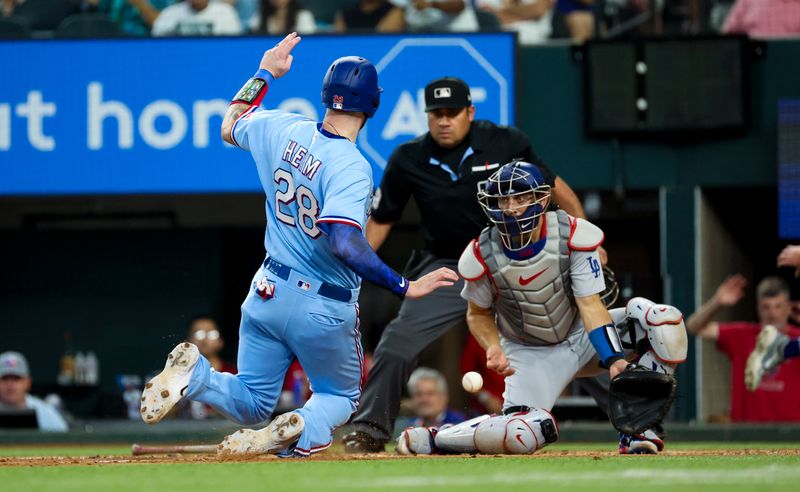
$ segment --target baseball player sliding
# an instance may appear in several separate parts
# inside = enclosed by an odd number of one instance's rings
[[[597,251],[604,238],[602,231],[588,221],[571,216],[560,210],[547,212],[551,192],[537,166],[516,160],[503,166],[479,187],[478,199],[492,224],[467,246],[458,263],[459,274],[466,280],[461,296],[468,300],[467,321],[471,332],[486,351],[487,367],[505,376],[504,415],[478,417],[452,427],[440,429],[411,428],[404,431],[397,442],[400,453],[466,452],[505,453],[530,453],[558,439],[558,428],[549,411],[572,378],[596,375],[606,367],[613,378],[624,373],[657,371],[671,375],[676,365],[686,358],[687,340],[682,314],[674,307],[655,304],[643,298],[633,298],[625,308],[607,310],[599,298],[606,285]],[[621,453],[658,453],[664,444],[651,429],[620,436]],[[625,359],[641,354],[638,365],[630,365]]]
[[[268,256],[253,278],[252,286],[242,306],[237,375],[215,372],[193,344],[183,343],[171,350],[163,371],[147,383],[142,397],[141,416],[146,423],[158,423],[182,397],[208,404],[224,416],[245,426],[261,423],[271,416],[288,366],[296,355],[308,376],[314,393],[303,408],[276,417],[264,430],[242,430],[225,438],[219,447],[221,453],[274,453],[286,456],[306,456],[329,447],[333,429],[346,422],[358,404],[363,366],[363,356],[360,341],[357,300],[362,277],[405,297],[417,298],[457,280],[456,273],[444,267],[412,282],[394,272],[381,261],[364,238],[363,229],[373,190],[371,167],[354,145],[359,131],[378,108],[380,95],[376,70],[368,60],[352,56],[336,59],[323,76],[322,101],[327,110],[321,124],[298,115],[259,107],[270,85],[289,71],[293,59],[291,52],[301,39],[293,32],[264,54],[258,71],[237,94],[223,119],[222,139],[252,153],[266,197],[267,228],[264,241]]]

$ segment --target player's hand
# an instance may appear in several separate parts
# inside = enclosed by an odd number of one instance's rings
[[[515,373],[515,369],[511,367],[505,355],[499,345],[491,345],[486,351],[486,364],[487,368],[496,372],[501,376],[505,377],[513,375]]]
[[[608,255],[605,249],[601,246],[597,248],[597,252],[602,266],[607,266],[608,262]]]
[[[410,281],[405,297],[413,299],[420,298],[441,287],[448,286],[452,286],[460,278],[453,270],[443,267],[429,273],[415,281]]]
[[[724,282],[719,286],[715,295],[717,303],[718,301],[721,306],[731,306],[736,304],[744,295],[744,289],[747,283],[745,277],[740,274],[736,274],[726,278]]]
[[[291,52],[301,39],[295,31],[289,34],[274,47],[266,51],[263,56],[260,64],[260,68],[268,71],[277,79],[281,77],[287,73],[291,67],[293,59]]]
[[[630,363],[623,359],[619,359],[613,363],[609,369],[609,374],[611,379],[612,379],[625,370],[625,369]]]
[[[800,246],[796,245],[790,245],[785,247],[777,257],[777,267],[791,267],[795,268],[795,275],[796,277],[800,276]]]

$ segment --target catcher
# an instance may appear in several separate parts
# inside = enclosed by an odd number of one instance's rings
[[[656,432],[673,399],[675,390],[674,367],[686,358],[687,340],[682,314],[673,306],[657,305],[643,298],[633,298],[625,308],[607,310],[600,297],[606,286],[597,250],[604,238],[602,231],[588,221],[577,219],[560,210],[547,212],[551,193],[536,165],[516,160],[505,165],[479,186],[478,199],[492,224],[467,246],[458,263],[459,273],[466,281],[461,295],[468,301],[467,321],[471,332],[486,351],[487,367],[505,377],[503,415],[485,415],[451,427],[439,429],[421,427],[405,429],[398,441],[398,452],[406,454],[446,452],[531,453],[558,439],[558,428],[549,411],[568,383],[576,377],[594,376],[607,369],[611,377],[609,416],[620,433],[620,452],[626,454],[656,454],[663,449],[663,442]],[[626,356],[632,360],[638,356],[638,364],[628,363]]]

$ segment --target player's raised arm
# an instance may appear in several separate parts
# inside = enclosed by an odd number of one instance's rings
[[[248,80],[236,95],[230,105],[223,119],[221,135],[224,141],[231,144],[237,145],[232,135],[235,122],[246,112],[251,108],[259,106],[267,92],[269,85],[276,79],[280,78],[290,70],[293,59],[291,52],[301,39],[295,31],[288,35],[276,45],[264,53],[258,70],[254,76]]]

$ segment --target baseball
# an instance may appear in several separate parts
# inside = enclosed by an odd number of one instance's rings
[[[483,382],[483,378],[479,373],[472,371],[465,373],[462,379],[462,386],[467,392],[474,393],[478,392],[482,388]]]

